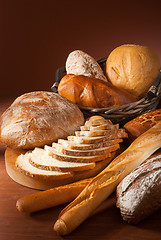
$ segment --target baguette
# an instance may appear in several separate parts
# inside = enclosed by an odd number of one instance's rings
[[[28,213],[34,212],[52,207],[71,201],[78,196],[78,195],[92,179],[93,178],[89,178],[89,179],[80,180],[80,181],[72,183],[67,185],[61,186],[44,191],[31,194],[23,197],[17,200],[16,206],[18,211],[23,212],[30,212]]]
[[[70,233],[82,223],[109,195],[113,192],[120,181],[146,159],[150,156],[158,149],[161,147],[161,120],[160,122],[141,135],[122,153],[111,162],[108,167],[107,167],[90,182],[84,189],[76,199],[72,202],[60,213],[59,217],[54,226],[54,230],[60,235],[65,235]]]

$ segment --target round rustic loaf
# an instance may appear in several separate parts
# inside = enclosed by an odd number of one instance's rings
[[[35,147],[40,147],[58,140],[60,138],[65,138],[69,135],[72,135],[77,130],[84,124],[84,118],[82,113],[76,105],[58,94],[50,92],[41,91],[37,91],[24,94],[17,98],[12,104],[2,115],[0,121],[0,141],[13,148],[31,149]]]
[[[132,94],[138,98],[145,96],[150,87],[153,83],[159,72],[161,66],[160,65],[159,57],[157,55],[153,50],[148,47],[131,44],[127,44],[116,48],[112,51],[107,59],[106,64],[106,73],[107,77],[112,84],[117,87],[125,90]]]

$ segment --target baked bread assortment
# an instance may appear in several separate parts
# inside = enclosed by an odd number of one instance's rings
[[[139,166],[127,176],[124,178],[117,188],[117,206],[120,210],[122,218],[129,223],[136,224],[149,216],[154,213],[161,208],[161,150],[149,158],[144,163]]]
[[[83,222],[108,196],[113,192],[120,181],[133,170],[151,155],[158,149],[161,147],[161,121],[141,135],[121,154],[117,157],[99,174],[89,183],[73,202],[63,209],[58,218],[54,226],[54,229],[58,234],[63,235],[69,234],[71,232]]]
[[[133,102],[137,101],[137,99],[132,95],[123,90],[117,88],[110,83],[102,80],[80,75],[67,74],[62,78],[58,87],[58,90],[59,94],[65,97],[71,101],[81,106],[97,108],[114,107],[120,106]]]
[[[82,75],[86,76],[100,79],[104,81],[107,81],[106,77],[103,72],[103,71],[100,66],[95,59],[86,53],[80,50],[76,50],[72,52],[71,52],[68,57],[66,61],[66,70],[67,74]]]
[[[64,185],[71,182],[96,175],[99,171],[109,164],[109,163],[113,158],[117,149],[119,149],[119,143],[122,139],[128,137],[124,129],[120,129],[114,125],[110,122],[99,116],[93,117],[87,121],[87,125],[82,126],[83,129],[90,124],[91,128],[94,124],[94,126],[99,128],[104,126],[104,130],[93,130],[79,131],[75,132],[76,136],[67,136],[71,141],[60,139],[59,138],[58,143],[53,142],[52,147],[47,145],[43,148],[39,148],[37,147],[33,150],[28,151],[23,153],[18,156],[15,162],[16,167],[24,174],[37,179],[53,180],[53,184],[53,186]],[[100,123],[95,126],[95,120],[99,120]],[[65,182],[62,184],[62,178]],[[77,142],[74,137],[78,138]],[[71,149],[75,147],[76,145],[76,149]],[[55,184],[54,180],[57,180]]]
[[[82,113],[77,106],[70,101],[63,97],[57,94],[50,92],[40,91],[36,91],[38,92],[33,92],[22,95],[15,100],[12,104],[2,115],[0,121],[0,140],[8,146],[14,148],[28,149],[32,149],[35,147],[41,147],[46,144],[50,144],[54,141],[56,141],[60,138],[65,138],[69,135],[74,133],[74,131],[78,130],[84,122],[84,117]]]
[[[34,212],[64,203],[71,202],[60,214],[54,226],[54,230],[60,235],[67,235],[80,225],[83,221],[101,208],[104,209],[106,205],[105,201],[116,189],[117,197],[117,206],[120,210],[122,218],[129,223],[137,223],[149,216],[161,207],[161,193],[160,189],[161,185],[160,173],[161,165],[161,149],[156,153],[161,147],[161,109],[155,110],[142,115],[125,124],[123,128],[107,119],[101,116],[95,116],[85,119],[78,106],[82,106],[94,108],[111,108],[129,104],[146,95],[149,88],[153,83],[160,69],[160,63],[156,54],[148,47],[133,45],[124,45],[115,49],[108,57],[106,63],[106,69],[102,70],[98,63],[92,57],[80,50],[73,51],[68,57],[66,63],[66,75],[62,78],[58,87],[59,94],[42,91],[27,93],[17,98],[13,103],[2,115],[0,119],[0,141],[8,146],[5,153],[6,170],[10,177],[15,181],[25,186],[45,191],[22,197],[17,201],[16,206],[20,212]],[[128,148],[126,144],[120,145],[124,138],[132,143]]]
[[[113,85],[117,87],[125,90],[132,94],[138,98],[144,97],[152,84],[159,73],[161,66],[159,58],[155,52],[150,48],[145,46],[141,46],[132,44],[125,44],[114,49],[110,54],[107,59],[106,64],[106,75],[108,79]]]
[[[151,111],[141,115],[135,118],[128,122],[124,125],[124,128],[128,134],[129,138],[127,139],[132,142],[135,139],[150,128],[150,127],[154,126],[157,122],[161,121],[161,109],[158,109]]]

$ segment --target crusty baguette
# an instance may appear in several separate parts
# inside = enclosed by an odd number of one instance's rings
[[[60,213],[59,217],[54,226],[54,230],[60,235],[65,235],[71,232],[76,228],[97,208],[115,189],[118,183],[127,175],[158,149],[161,147],[161,120],[159,123],[151,128],[146,132],[140,136],[121,154],[112,161],[110,165],[106,168],[90,182],[75,200],[71,203]]]
[[[35,193],[25,196],[19,199],[18,200],[16,204],[18,211],[23,212],[34,212],[52,207],[68,202],[69,202],[76,198],[78,195],[92,179],[93,178],[89,178],[89,179],[80,180],[80,181],[72,183],[67,185],[61,186],[51,189],[48,190]]]

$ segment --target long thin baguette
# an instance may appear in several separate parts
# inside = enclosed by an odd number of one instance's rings
[[[133,170],[158,149],[161,147],[161,120],[159,123],[140,136],[121,154],[112,161],[110,165],[106,168],[89,183],[76,199],[72,202],[60,213],[59,217],[54,226],[54,230],[60,235],[65,235],[70,233],[76,228],[103,202],[115,189],[118,183],[128,174]]]
[[[58,187],[44,191],[31,194],[23,197],[17,200],[16,206],[18,210],[18,211],[23,212],[30,212],[28,213],[34,212],[52,207],[68,202],[69,202],[76,198],[80,193],[92,179],[93,178],[88,178],[90,179],[86,179],[66,185]]]

